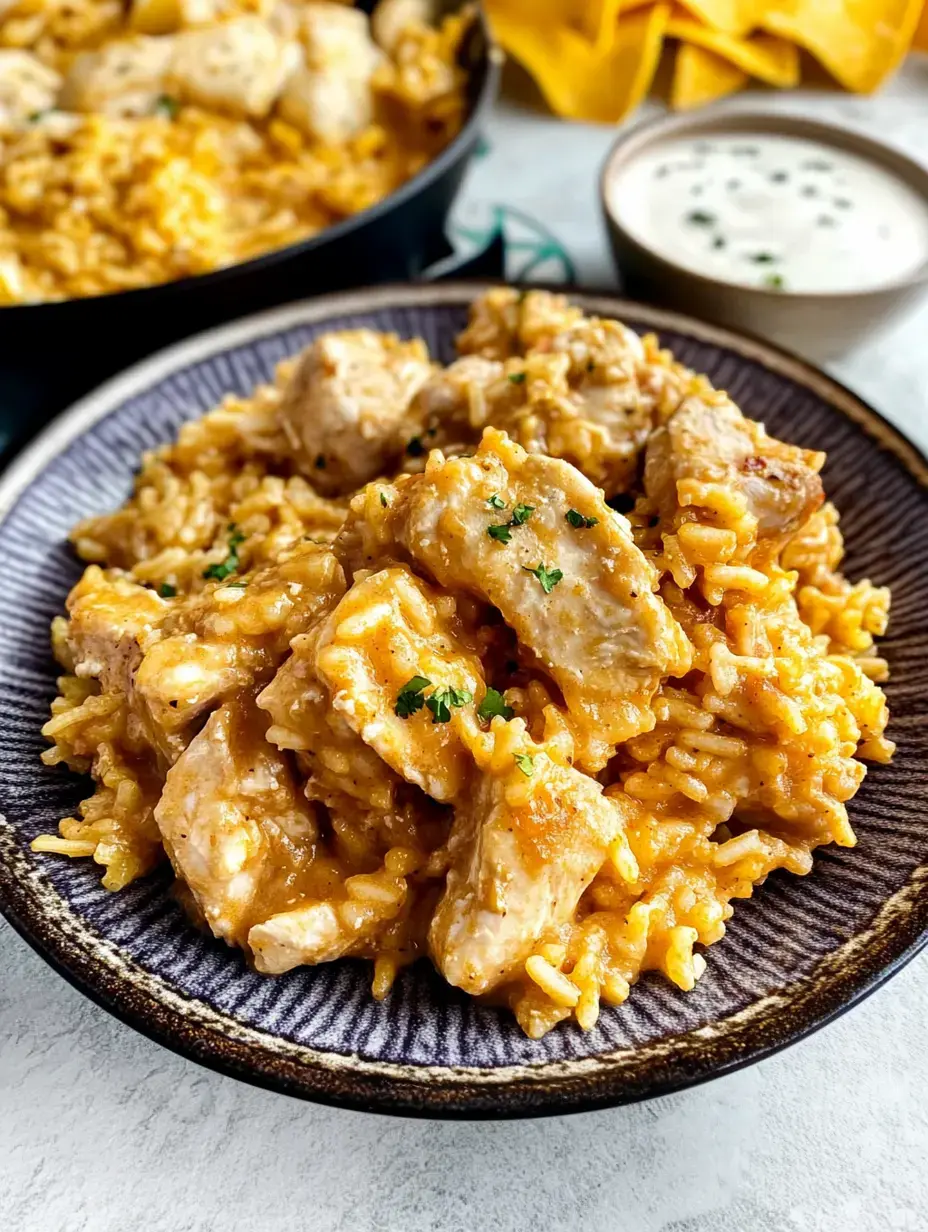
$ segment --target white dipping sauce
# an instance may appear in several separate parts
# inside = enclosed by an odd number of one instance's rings
[[[886,169],[842,149],[799,138],[762,133],[735,133],[670,139],[614,170],[606,185],[607,202],[619,223],[642,245],[689,270],[732,283],[790,292],[853,292],[884,286],[916,272],[928,262],[928,203],[909,186]]]

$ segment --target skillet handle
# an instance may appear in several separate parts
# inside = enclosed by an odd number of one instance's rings
[[[481,279],[499,280],[505,276],[505,244],[502,230],[498,228],[489,235],[485,245],[477,251],[463,254],[453,249],[446,239],[442,237],[443,252],[435,254],[435,258],[419,275],[420,281],[435,282],[459,279]]]

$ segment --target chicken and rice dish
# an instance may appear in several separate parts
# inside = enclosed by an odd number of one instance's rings
[[[370,19],[363,11],[328,0],[0,0],[0,305],[42,302],[121,291],[212,271],[304,239],[383,198],[421,169],[460,129],[465,111],[465,79],[458,53],[474,12],[465,8],[433,27],[427,0],[381,0]]]
[[[537,1038],[566,1018],[591,1029],[603,1004],[620,1006],[642,972],[656,970],[689,991],[706,968],[705,948],[723,937],[734,905],[777,868],[807,875],[819,844],[855,845],[847,810],[870,762],[889,761],[884,661],[873,648],[887,621],[889,591],[841,575],[842,537],[819,476],[825,455],[773,439],[722,392],[617,321],[585,316],[559,295],[494,289],[475,302],[452,364],[440,366],[420,341],[359,329],[323,334],[248,398],[232,397],[144,459],[132,496],[120,510],[80,522],[72,538],[87,567],[52,630],[63,671],[44,761],[92,773],[97,790],[34,849],[96,859],[114,891],[169,859],[183,903],[194,918],[268,975],[346,957],[373,960],[373,996],[384,999],[403,966],[428,956],[450,985],[510,1006],[525,1032]]]

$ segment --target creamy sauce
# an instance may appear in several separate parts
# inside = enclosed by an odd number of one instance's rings
[[[786,292],[858,292],[890,284],[928,265],[928,203],[893,173],[842,149],[799,138],[761,133],[735,133],[670,139],[616,170],[605,187],[609,206],[621,225],[642,245],[687,269],[724,281]]]

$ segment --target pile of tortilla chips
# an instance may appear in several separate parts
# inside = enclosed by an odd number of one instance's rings
[[[486,0],[486,8],[496,39],[533,76],[554,112],[570,118],[613,123],[632,112],[648,93],[665,48],[674,55],[669,90],[671,106],[678,109],[693,108],[732,93],[752,79],[783,89],[799,84],[801,49],[811,54],[844,88],[864,94],[875,90],[896,67],[912,44],[928,49],[928,0],[678,0]]]

